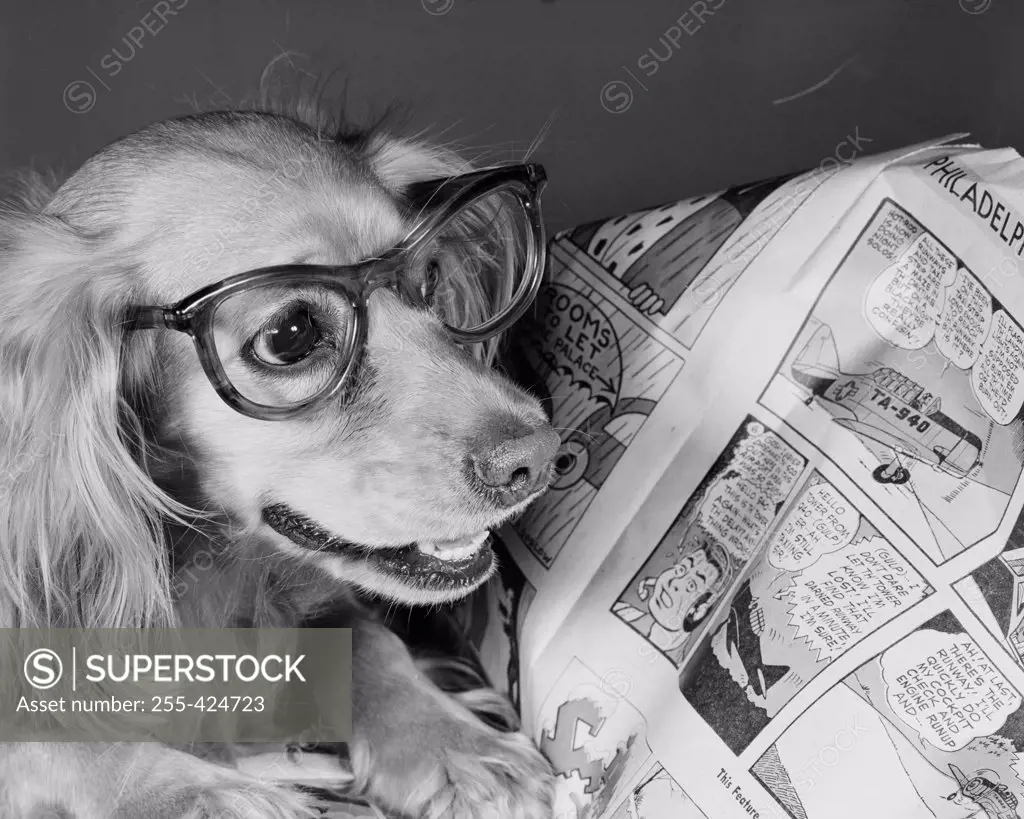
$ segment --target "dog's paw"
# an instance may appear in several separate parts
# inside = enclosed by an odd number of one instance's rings
[[[420,819],[549,819],[553,809],[553,776],[549,765],[528,737],[521,733],[495,731],[468,713],[433,720],[394,738],[385,748],[375,748],[368,763],[372,768],[367,777],[369,798],[385,809]]]
[[[477,819],[551,819],[553,778],[548,764],[527,737],[520,733],[500,733],[487,728],[473,745],[448,750],[435,761],[436,770],[429,770],[413,794],[421,804],[416,810],[416,815],[430,818]]]

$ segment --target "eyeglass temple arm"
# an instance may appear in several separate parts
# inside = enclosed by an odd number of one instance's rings
[[[129,329],[134,330],[157,329],[182,329],[180,320],[174,310],[163,307],[143,306],[138,306],[130,309],[126,318]]]

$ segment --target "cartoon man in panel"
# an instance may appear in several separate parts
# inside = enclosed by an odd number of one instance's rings
[[[638,597],[648,605],[646,612],[624,601],[618,601],[613,607],[612,611],[644,636],[676,664],[681,663],[689,636],[711,612],[728,583],[732,573],[727,551],[696,526],[691,526],[683,539],[690,539],[692,532],[696,532],[696,547],[688,551],[678,562],[664,570],[656,577],[647,577],[640,580],[637,590]]]

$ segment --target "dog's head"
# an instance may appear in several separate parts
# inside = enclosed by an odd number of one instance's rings
[[[166,514],[187,519],[189,504],[222,515],[237,550],[256,540],[357,586],[410,604],[459,598],[486,579],[494,563],[485,533],[511,518],[546,489],[558,440],[537,402],[491,368],[484,347],[456,344],[437,314],[384,287],[367,299],[367,337],[357,369],[338,395],[302,417],[263,421],[238,412],[217,394],[188,335],[166,329],[131,333],[125,319],[136,305],[167,305],[234,274],[278,264],[348,265],[383,254],[408,234],[416,216],[402,202],[413,184],[469,170],[449,152],[376,133],[333,140],[290,118],[248,113],[201,116],[157,125],[98,153],[51,197],[5,214],[0,227],[0,345],[5,370],[3,452],[16,479],[0,490],[7,566],[1,568],[22,596],[35,584],[53,606],[72,607],[68,589],[44,588],[56,568],[83,593],[106,598],[107,621],[160,606],[141,599],[168,584],[158,531]],[[265,376],[287,392],[294,374],[272,345],[303,345],[318,335],[315,294],[245,318],[251,333],[217,335],[218,356],[227,364],[264,346]]]

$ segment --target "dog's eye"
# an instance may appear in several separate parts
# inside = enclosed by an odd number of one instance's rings
[[[253,352],[258,359],[267,364],[279,366],[294,364],[310,355],[322,341],[322,333],[306,307],[297,307],[274,318],[260,330],[253,342]]]

